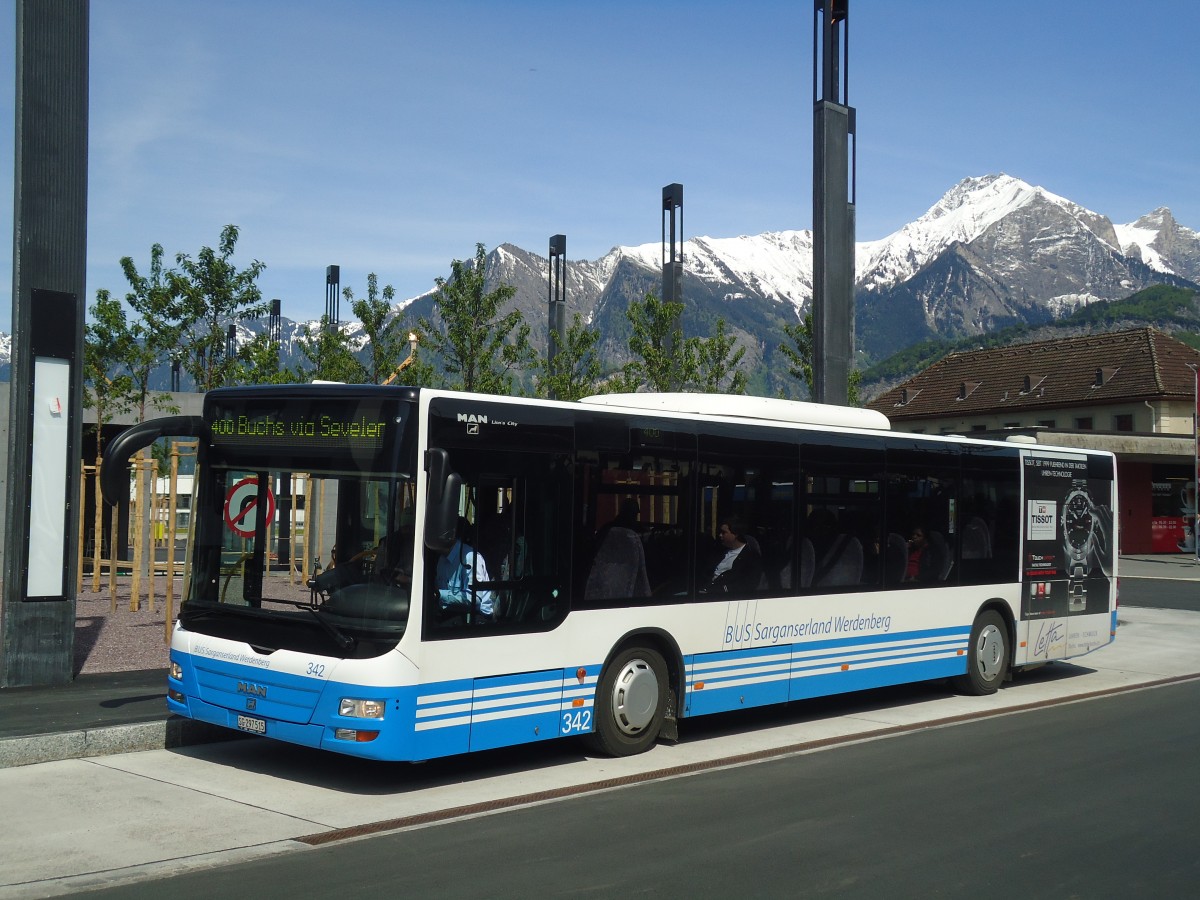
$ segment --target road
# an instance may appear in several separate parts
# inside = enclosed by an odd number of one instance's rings
[[[707,897],[1076,897],[1191,896],[1200,877],[1195,841],[1200,825],[1200,718],[1186,712],[1200,704],[1200,679],[1185,683],[891,737],[463,820],[102,892],[98,896],[200,898],[215,896],[437,897],[441,898],[618,896]]]
[[[1120,584],[1119,602],[1122,607],[1132,607],[1200,611],[1200,582],[1140,577],[1136,578],[1122,577]]]
[[[229,890],[235,895],[331,894],[336,886],[317,871],[344,879],[347,896],[398,892],[367,888],[373,869],[421,893],[458,891],[460,896],[518,896],[535,880],[541,893],[608,895],[637,884],[671,897],[694,869],[705,873],[693,894],[776,892],[774,870],[787,884],[871,890],[869,878],[889,873],[873,890],[895,896],[890,879],[907,888],[940,857],[957,874],[943,892],[986,892],[987,885],[954,864],[966,847],[1016,840],[1026,824],[1047,846],[1063,840],[1074,851],[1080,830],[1101,839],[1112,821],[1124,842],[1123,810],[1133,797],[1151,796],[1173,817],[1182,794],[1195,808],[1196,773],[1167,752],[1176,745],[1194,753],[1196,735],[1170,713],[1195,701],[1183,683],[1200,676],[1200,612],[1123,606],[1117,642],[1094,653],[1027,673],[990,697],[961,697],[932,682],[687,721],[680,740],[626,760],[589,757],[577,742],[561,741],[410,765],[374,764],[269,741],[245,740],[0,769],[4,809],[21,811],[0,821],[0,897],[49,896],[103,887],[127,897],[181,875],[179,891],[218,892],[207,878],[264,878]],[[1160,826],[1167,849],[1195,831],[1191,818]],[[1108,864],[1094,844],[1083,863]],[[647,812],[622,812],[645,795]],[[1111,708],[1093,723],[1081,710]],[[972,857],[974,868],[989,874],[991,865]]]

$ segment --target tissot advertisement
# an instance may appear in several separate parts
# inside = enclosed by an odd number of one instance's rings
[[[1026,534],[1023,580],[1024,618],[1046,618],[1107,612],[1109,605],[1113,529],[1110,480],[1090,478],[1087,457],[1068,453],[1031,453],[1024,458],[1024,481],[1026,504],[1024,520]]]

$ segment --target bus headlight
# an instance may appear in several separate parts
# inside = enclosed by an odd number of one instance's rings
[[[383,719],[386,705],[385,701],[365,699],[341,698],[339,706],[339,715],[347,717]]]
[[[181,681],[183,675],[181,666],[176,661],[171,661],[169,664],[169,677],[174,680]]]

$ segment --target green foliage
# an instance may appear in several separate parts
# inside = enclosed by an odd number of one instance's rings
[[[301,364],[291,375],[291,380],[299,382],[318,380],[352,383],[363,383],[366,376],[366,370],[352,352],[348,335],[341,327],[333,324],[327,316],[323,316],[318,326],[314,328],[310,325],[305,325],[303,336],[298,338],[297,345],[309,365]]]
[[[729,333],[724,319],[718,319],[715,333],[706,339],[700,339],[697,344],[697,358],[698,370],[695,382],[701,393],[714,393],[745,394],[747,384],[747,375],[738,368],[745,354],[745,348],[737,346],[735,338]]]
[[[129,340],[123,344],[121,364],[129,374],[134,389],[138,421],[145,421],[147,402],[161,409],[165,401],[164,394],[151,398],[149,386],[153,370],[165,359],[173,359],[179,345],[182,329],[179,319],[181,311],[176,280],[173,274],[163,270],[163,247],[156,243],[151,248],[149,275],[141,275],[131,257],[122,257],[120,264],[130,288],[125,300],[138,317],[129,327]]]
[[[84,344],[84,403],[95,410],[97,423],[95,430],[97,459],[102,453],[101,429],[114,417],[129,411],[133,407],[136,397],[133,381],[128,372],[118,373],[128,358],[134,339],[128,327],[125,312],[120,302],[111,296],[107,290],[100,289],[89,311],[92,320],[85,325]]]
[[[1030,340],[1034,333],[1043,329],[1073,331],[1083,328],[1102,331],[1116,327],[1135,327],[1139,325],[1196,329],[1200,324],[1200,312],[1197,308],[1197,292],[1168,285],[1154,285],[1121,300],[1094,302],[1046,326],[1015,325],[981,335],[976,335],[954,340],[928,340],[912,346],[881,361],[863,372],[867,382],[888,381],[907,377],[930,366],[952,353],[1006,346]],[[1175,335],[1187,342],[1187,333]]]
[[[629,347],[633,356],[613,383],[613,389],[631,392],[644,387],[653,392],[683,391],[744,393],[747,381],[745,374],[737,368],[744,355],[744,348],[738,348],[723,319],[718,320],[714,335],[706,339],[696,337],[684,338],[681,324],[683,303],[661,301],[652,293],[647,293],[643,302],[631,302],[626,312],[631,328]]]
[[[238,226],[228,225],[222,230],[217,250],[204,246],[194,259],[183,253],[177,254],[176,261],[179,269],[171,274],[174,291],[180,302],[180,325],[182,337],[181,359],[185,370],[190,374],[201,392],[237,381],[248,358],[226,354],[226,327],[231,322],[261,315],[269,311],[269,304],[263,300],[256,282],[265,265],[256,260],[244,269],[238,269],[232,261],[239,235]]]
[[[1195,324],[1197,320],[1195,308],[1196,293],[1183,288],[1160,284],[1149,287],[1122,300],[1114,301],[1100,301],[1081,308],[1059,321],[1063,325],[1090,325],[1109,326],[1129,320],[1143,321],[1149,324]]]
[[[599,331],[585,327],[581,315],[576,313],[570,326],[561,343],[553,360],[540,362],[537,366],[536,385],[537,397],[553,397],[559,400],[576,401],[585,396],[603,391],[600,385],[602,370],[597,350],[600,336]]]
[[[401,329],[399,320],[391,314],[396,292],[391,285],[387,285],[380,291],[375,272],[367,275],[367,297],[356,300],[350,286],[343,291],[344,298],[350,302],[352,312],[361,321],[366,339],[367,360],[363,368],[363,381],[374,384],[381,384],[395,371],[402,359],[406,357],[408,344],[407,333]]]
[[[815,395],[813,362],[814,350],[814,332],[813,315],[811,311],[805,314],[801,321],[783,326],[787,341],[780,343],[779,350],[788,362],[788,374],[805,385],[810,397]],[[863,375],[860,370],[854,369],[848,375],[847,395],[848,403],[852,406],[861,406],[860,387]]]
[[[696,376],[697,366],[694,344],[684,340],[680,321],[684,305],[677,302],[661,301],[652,293],[647,293],[643,302],[631,302],[625,311],[631,327],[629,346],[634,358],[623,367],[620,390],[632,392],[643,386],[654,392],[679,391]]]
[[[533,365],[534,353],[528,339],[530,329],[518,309],[501,316],[502,307],[515,295],[515,287],[503,284],[485,293],[486,253],[483,243],[478,243],[473,262],[452,261],[450,278],[436,278],[435,318],[440,324],[423,317],[419,320],[420,344],[441,360],[446,386],[456,389],[494,394],[513,394],[515,371]]]

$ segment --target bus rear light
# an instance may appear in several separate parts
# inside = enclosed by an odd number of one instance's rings
[[[360,743],[374,741],[378,736],[380,731],[371,731],[339,728],[334,733],[335,739]]]

